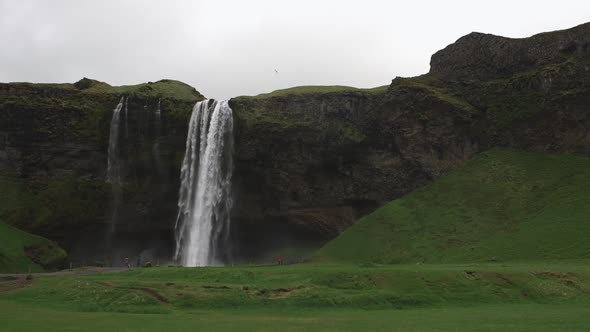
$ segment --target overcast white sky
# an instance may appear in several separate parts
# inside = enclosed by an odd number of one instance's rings
[[[192,85],[209,98],[228,98],[239,95],[251,95],[298,85],[343,85],[370,87],[388,84],[396,76],[414,76],[428,71],[431,54],[471,31],[477,31],[513,37],[525,37],[539,32],[567,28],[590,21],[590,0],[503,0],[487,1],[465,0],[409,0],[405,1],[349,0],[242,0],[177,1],[103,0],[0,0],[0,82],[20,81],[41,82],[74,82],[83,77],[94,78],[114,85],[131,84],[168,78],[180,80]]]

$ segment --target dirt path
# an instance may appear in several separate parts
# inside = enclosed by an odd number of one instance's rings
[[[155,290],[153,289],[141,287],[142,288],[131,288],[129,289],[139,290],[157,299],[159,302],[164,303],[170,303],[167,298],[166,298]]]
[[[50,272],[30,273],[30,275],[35,276],[50,276],[73,275],[91,275],[100,274],[115,273],[127,271],[131,270],[134,268],[114,267],[92,267],[88,268],[75,270],[65,270],[54,272]],[[0,278],[5,277],[18,277],[16,278],[24,277],[28,275],[28,273],[9,273],[7,274],[0,274]]]

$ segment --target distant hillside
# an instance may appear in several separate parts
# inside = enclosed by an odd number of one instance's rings
[[[459,169],[427,186],[392,202],[365,217],[319,251],[313,258],[317,261],[342,261],[387,263],[440,262],[468,262],[579,259],[590,258],[590,157],[558,156],[500,150],[494,150],[482,154]]]
[[[0,273],[7,273],[28,272],[29,268],[33,272],[37,272],[42,271],[46,268],[56,268],[63,264],[66,258],[66,253],[56,243],[41,237],[24,232],[0,222]]]

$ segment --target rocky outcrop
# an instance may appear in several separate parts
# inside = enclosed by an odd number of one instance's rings
[[[452,44],[432,56],[430,73],[446,80],[486,80],[511,77],[515,73],[535,70],[540,67],[552,64],[559,64],[572,57],[590,57],[590,22],[567,30],[543,33],[527,38],[516,39],[474,32],[462,37]]]

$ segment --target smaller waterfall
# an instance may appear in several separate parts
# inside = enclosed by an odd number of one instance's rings
[[[125,122],[125,137],[127,140],[129,132],[128,131],[128,98],[130,97],[126,97],[125,102]]]
[[[111,185],[113,199],[112,204],[112,212],[110,232],[114,232],[118,217],[118,211],[121,199],[121,161],[119,147],[120,123],[121,111],[124,106],[126,111],[127,107],[127,100],[125,97],[121,97],[120,101],[113,111],[110,127],[108,153],[107,176],[107,180]]]
[[[121,97],[120,101],[116,107],[113,111],[110,127],[109,139],[108,154],[107,177],[107,181],[111,183],[120,184],[121,179],[120,168],[119,138],[120,114],[123,107],[127,108],[126,101],[125,97]]]
[[[230,192],[233,167],[233,120],[232,111],[227,101],[210,101],[206,100],[197,103],[194,107],[189,124],[185,154],[181,170],[181,182],[178,205],[178,215],[175,228],[177,233],[175,259],[180,260],[183,266],[202,266],[219,265],[228,260],[229,252],[229,243],[230,211],[232,204]]]
[[[161,132],[161,102],[159,99],[158,102],[157,107],[154,113],[155,119],[155,134],[153,148],[153,154],[155,162],[156,168],[159,174],[162,175],[164,172],[160,155],[159,143],[159,139]]]

